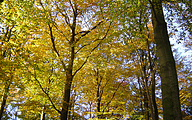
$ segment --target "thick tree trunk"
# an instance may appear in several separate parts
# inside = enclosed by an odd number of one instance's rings
[[[69,106],[70,96],[71,91],[72,79],[73,79],[72,72],[71,73],[67,73],[67,79],[65,85],[65,90],[63,99],[63,103],[61,113],[60,119],[63,120],[67,120]]]
[[[3,100],[2,100],[0,114],[0,120],[2,119],[4,110],[5,108],[6,103],[9,91],[10,83],[9,83],[5,86],[4,91]]]
[[[77,17],[75,13],[74,18],[75,18],[73,23],[72,30],[72,34],[70,42],[70,55],[68,68],[66,70],[66,77],[65,90],[63,99],[63,103],[61,113],[61,120],[67,120],[68,114],[69,105],[70,99],[71,88],[74,75],[73,77],[73,66],[75,55],[75,46],[74,48],[75,37],[76,17]]]
[[[72,34],[71,36],[71,40],[69,42],[70,46],[69,50],[70,52],[70,56],[68,66],[69,67],[65,69],[64,67],[65,71],[66,69],[66,76],[65,91],[63,99],[63,103],[61,113],[61,120],[67,120],[68,114],[69,105],[70,99],[71,88],[74,75],[73,74],[73,65],[75,57],[75,49],[74,45],[75,41],[75,37],[76,33],[75,34],[76,26],[76,21],[77,17],[78,13],[77,15],[77,11],[76,4],[74,9],[76,9],[72,12],[74,12],[73,21],[73,23],[71,27]]]
[[[149,0],[151,4],[152,16],[152,21],[154,32],[154,38],[157,45],[157,52],[159,59],[160,70],[161,82],[162,90],[163,110],[163,116],[164,120],[180,120],[182,119],[180,105],[179,95],[178,82],[176,70],[175,63],[171,49],[167,28],[167,26],[164,18],[162,6],[162,0],[152,0],[154,1]]]

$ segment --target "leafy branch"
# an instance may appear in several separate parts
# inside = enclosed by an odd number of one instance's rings
[[[62,59],[61,58],[59,53],[57,49],[56,48],[54,40],[53,31],[52,33],[52,28],[49,23],[48,25],[50,33],[51,40],[53,49],[59,58],[61,63],[62,63],[62,65],[65,71],[67,70],[66,66]]]
[[[53,107],[57,112],[61,114],[61,111],[57,109],[52,100],[48,93],[45,91],[41,84],[39,80],[37,79],[35,69],[34,71],[34,75],[33,75],[35,80],[36,80],[39,86],[43,92],[44,93],[45,93],[51,103]]]
[[[77,42],[83,37],[87,35],[89,33],[95,29],[100,25],[102,25],[100,24],[104,22],[104,20],[101,21],[96,25],[94,27],[87,31],[82,31],[76,34],[76,35],[81,34],[82,34],[77,40]]]
[[[109,105],[115,96],[117,92],[117,91],[122,83],[126,80],[124,78],[118,85],[111,98],[107,103],[103,110],[101,111],[104,112],[105,110]]]
[[[82,65],[74,72],[73,77],[74,77],[77,72],[87,63],[88,59],[93,51],[98,47],[100,47],[98,46],[102,43],[102,39],[103,40],[106,38],[110,28],[111,24],[110,22],[110,25],[106,33],[103,37],[103,38],[97,40],[101,40],[90,52],[88,56],[87,55],[86,59]]]

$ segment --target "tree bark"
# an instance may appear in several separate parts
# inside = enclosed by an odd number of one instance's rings
[[[5,88],[3,89],[5,89],[2,102],[1,105],[0,116],[0,120],[2,119],[3,115],[3,114],[7,100],[8,95],[9,91],[10,84],[9,81],[7,85],[5,85]]]
[[[158,111],[156,101],[155,97],[156,99],[155,92],[155,86],[156,82],[155,84],[155,78],[156,70],[154,69],[155,65],[155,62],[153,66],[152,63],[150,51],[150,47],[148,46],[150,46],[149,41],[150,40],[146,39],[147,47],[148,55],[148,59],[150,64],[149,68],[150,66],[151,74],[151,82],[152,80],[151,90],[152,98],[151,96],[152,101],[153,111],[150,112],[153,112],[152,117],[153,120],[158,120],[159,119],[158,115]],[[149,38],[149,35],[148,36]]]
[[[98,111],[97,115],[98,119],[102,119],[101,118],[102,115],[100,115],[101,109],[100,111],[101,105],[101,97],[100,93],[101,81],[99,79],[99,71],[97,67],[97,70],[95,72],[97,84],[97,92],[96,96],[97,100],[97,113]]]
[[[154,32],[154,37],[157,47],[157,54],[159,58],[160,73],[161,79],[162,94],[163,112],[163,116],[164,120],[180,120],[182,119],[180,106],[179,93],[178,82],[176,69],[175,65],[175,61],[173,57],[173,55],[170,44],[169,39],[166,22],[165,21],[162,6],[162,0],[152,0],[154,1],[149,0],[149,1],[151,5],[152,17],[152,21]]]
[[[152,91],[151,89],[152,93],[152,101],[154,112],[154,120],[158,120],[159,119],[158,115],[158,111],[156,101],[155,97],[156,99],[155,92],[155,72],[156,71],[152,70],[152,79],[151,77],[152,81],[152,87],[151,85]]]
[[[145,112],[144,117],[145,115],[145,120],[149,120],[149,108],[148,104],[147,93],[145,89],[144,94],[144,107],[145,111],[143,112]]]
[[[71,27],[71,32],[72,32],[70,41],[69,42],[70,46],[69,50],[70,54],[70,56],[68,64],[68,68],[64,68],[66,71],[66,77],[65,90],[63,98],[63,103],[61,113],[61,120],[67,120],[68,114],[69,105],[70,99],[71,87],[74,75],[73,74],[73,65],[75,57],[75,49],[74,45],[75,41],[75,37],[76,33],[75,34],[76,28],[76,24],[77,14],[78,16],[77,7],[75,3],[74,7],[72,7],[73,5],[70,6],[73,8],[73,23]],[[71,2],[70,4],[72,4]]]
[[[63,120],[67,120],[69,105],[70,99],[71,87],[73,79],[72,70],[74,58],[74,48],[72,48],[71,55],[73,56],[71,60],[71,62],[68,67],[69,67],[67,70],[66,75],[67,77],[65,85],[65,90],[63,98],[63,103],[61,113],[60,119]]]

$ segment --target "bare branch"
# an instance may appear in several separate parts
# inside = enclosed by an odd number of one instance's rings
[[[57,7],[58,10],[58,9],[62,16],[65,18],[65,21],[67,25],[71,28],[70,21],[68,16],[66,10],[63,10],[63,12],[62,12],[62,10],[59,8],[58,4],[55,1],[55,4]],[[64,13],[63,12],[64,12]]]
[[[12,29],[14,28],[14,24],[9,30],[9,27],[6,28],[6,32],[3,38],[3,39],[5,42],[9,42],[12,34]],[[9,51],[5,49],[4,51],[2,50],[1,49],[2,55],[4,58],[6,56],[6,52]],[[2,44],[3,46],[3,42],[2,40]],[[7,39],[7,40],[6,41],[6,39]]]
[[[94,40],[92,43],[97,41],[102,40],[104,40],[106,38],[110,28],[112,22],[110,22],[110,25],[108,29],[103,38]],[[83,48],[86,46],[90,45],[91,43],[89,43],[82,46],[82,47],[78,49],[75,53],[76,54]],[[95,27],[94,30],[96,27],[95,25]],[[93,29],[93,28],[92,27],[92,29]],[[91,31],[90,30],[90,32],[91,32]],[[88,33],[87,32],[87,34],[88,34]],[[81,37],[82,37],[82,36],[81,35]]]

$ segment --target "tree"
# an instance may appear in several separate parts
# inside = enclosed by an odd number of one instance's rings
[[[118,13],[113,15],[113,17],[120,17],[119,21],[122,21],[123,28],[127,27],[127,30],[135,29],[137,32],[140,27],[134,27],[131,25],[138,25],[138,21],[140,23],[138,19],[139,18],[138,11],[142,10],[143,9],[149,10],[150,9],[146,9],[148,5],[151,5],[152,21],[153,26],[154,30],[154,35],[155,41],[157,45],[157,52],[159,59],[159,64],[161,73],[161,77],[162,83],[161,81],[162,86],[162,90],[164,114],[164,119],[181,119],[181,114],[179,96],[179,92],[177,75],[175,65],[175,63],[171,49],[170,43],[169,42],[169,38],[167,30],[167,25],[166,25],[163,13],[162,6],[162,0],[144,1],[139,0],[137,1],[117,1],[115,0],[108,4],[112,5],[114,6],[111,7],[116,9],[110,11],[113,11],[108,13]],[[136,32],[132,31],[134,32],[129,33],[128,36],[129,37],[135,38]],[[149,15],[144,14],[144,15],[146,19],[142,23],[141,25],[145,24],[145,22],[148,22]],[[119,9],[119,6],[121,2],[121,9]],[[125,11],[130,11],[126,15]],[[130,34],[135,34],[134,36],[130,36]],[[168,118],[169,115],[173,117],[173,118],[169,117]],[[133,6],[135,6],[134,10]],[[130,19],[125,19],[128,18]],[[142,32],[141,30],[140,33]]]
[[[106,19],[102,18],[102,15],[96,14],[98,11],[93,8],[97,7],[94,1],[86,2],[69,0],[71,1],[56,1],[54,2],[50,1],[44,2],[39,0],[36,5],[40,8],[37,8],[39,13],[33,17],[42,22],[39,25],[39,33],[35,33],[39,36],[37,37],[44,39],[48,44],[52,46],[52,50],[56,55],[57,63],[61,63],[59,69],[64,71],[63,86],[64,91],[62,92],[63,94],[61,111],[55,107],[54,107],[58,112],[61,116],[60,117],[61,120],[66,120],[68,115],[69,105],[71,93],[71,87],[75,76],[84,66],[92,53],[104,40],[106,38],[111,25]],[[86,14],[93,18],[91,19],[85,18]],[[48,95],[49,94],[42,89],[44,93]],[[83,31],[82,27],[87,27]],[[41,19],[36,16],[40,16],[43,18]],[[85,52],[89,52],[86,56]],[[93,15],[91,13],[92,11]]]
[[[175,61],[173,57],[173,53],[172,52],[167,29],[167,26],[164,18],[162,4],[162,0],[152,0],[154,1],[149,0],[151,6],[152,16],[152,21],[154,32],[154,38],[157,45],[157,52],[159,59],[160,72],[161,80],[162,91],[163,109],[163,116],[164,120],[169,120],[173,119],[176,120],[180,120],[182,119],[181,112],[179,94],[178,81],[176,69],[175,65]]]

